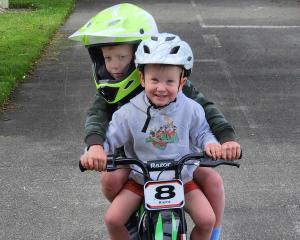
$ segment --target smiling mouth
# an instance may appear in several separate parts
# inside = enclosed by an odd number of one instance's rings
[[[155,97],[160,98],[164,98],[168,96],[166,95],[155,95]]]

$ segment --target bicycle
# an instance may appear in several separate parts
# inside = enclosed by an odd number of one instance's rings
[[[130,164],[138,165],[143,172],[138,172],[144,176],[144,200],[136,214],[138,225],[137,233],[135,236],[131,236],[131,239],[150,240],[187,240],[187,227],[184,208],[184,193],[181,175],[181,171],[184,165],[192,164],[201,167],[216,167],[220,165],[227,165],[239,167],[239,163],[231,161],[219,160],[212,160],[202,153],[194,153],[190,154],[187,154],[177,161],[173,159],[169,159],[149,161],[146,163],[134,158],[129,158],[117,157],[113,155],[109,155],[107,158],[107,171],[113,171],[119,169],[119,166],[128,165],[131,170]],[[167,170],[173,170],[175,173],[175,178],[168,180],[159,180],[160,175]],[[150,178],[150,171],[160,171],[156,180]],[[80,171],[85,171],[80,162],[79,162]],[[194,161],[191,163],[187,163],[190,161]]]

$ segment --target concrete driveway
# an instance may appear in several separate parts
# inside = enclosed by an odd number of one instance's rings
[[[276,0],[252,1],[188,1],[178,0],[169,2],[159,1],[133,1],[138,5],[152,13],[159,24],[159,30],[176,33],[192,45],[196,61],[191,80],[208,98],[217,103],[229,121],[233,123],[237,131],[244,155],[240,169],[225,167],[219,169],[224,179],[226,190],[226,207],[222,238],[236,240],[240,239],[293,240],[300,239],[300,188],[299,184],[300,168],[300,127],[300,5],[299,1]],[[101,214],[109,204],[99,192],[99,174],[94,172],[83,174],[79,172],[77,165],[79,157],[84,147],[84,123],[86,111],[91,104],[95,91],[91,76],[90,60],[86,50],[78,44],[70,41],[66,38],[81,26],[92,16],[104,8],[119,3],[116,1],[78,0],[74,12],[62,27],[32,73],[26,79],[25,83],[17,89],[8,108],[0,116],[0,192],[0,239],[6,240],[101,239],[108,239]]]

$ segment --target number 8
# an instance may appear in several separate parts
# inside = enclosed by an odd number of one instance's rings
[[[156,192],[158,193],[155,194],[155,198],[160,200],[163,199],[169,199],[175,197],[175,195],[176,195],[174,191],[175,187],[171,185],[163,185],[165,186],[160,186],[156,188]],[[163,196],[163,194],[167,194],[167,196]]]

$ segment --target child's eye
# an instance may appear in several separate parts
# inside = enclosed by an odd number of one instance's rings
[[[175,83],[175,81],[173,80],[167,80],[167,84],[171,85]]]
[[[152,84],[153,83],[157,83],[158,81],[158,79],[151,79]]]
[[[109,57],[104,57],[105,62],[106,61],[110,61],[112,59]]]

